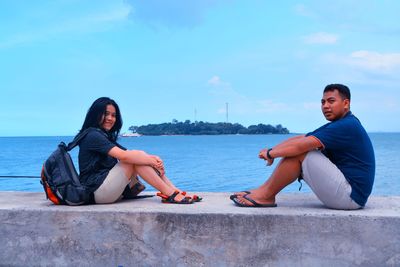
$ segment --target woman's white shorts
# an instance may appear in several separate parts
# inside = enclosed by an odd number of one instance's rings
[[[126,175],[122,166],[118,162],[109,172],[107,176],[101,185],[94,193],[95,203],[102,204],[113,203],[120,199],[125,188],[131,181]]]

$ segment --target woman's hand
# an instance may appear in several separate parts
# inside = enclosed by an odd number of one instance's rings
[[[264,148],[266,149],[262,149],[259,153],[259,157],[260,159],[264,159],[267,163],[266,164],[267,166],[271,166],[273,164],[274,160],[274,158],[270,158],[267,156],[268,148]]]
[[[159,172],[160,176],[163,176],[165,174],[165,170],[163,162],[160,157],[159,157],[155,155],[149,155],[149,156],[151,159],[152,163],[150,165],[154,168]]]

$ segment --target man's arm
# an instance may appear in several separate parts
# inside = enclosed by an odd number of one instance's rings
[[[273,149],[269,151],[269,155],[273,158],[284,157],[290,157],[299,155],[305,153],[309,151],[323,147],[323,146],[319,140],[313,136],[309,136],[301,135],[302,136],[297,136],[286,140],[272,148]],[[260,151],[260,158],[268,160],[267,153],[268,149],[264,149]]]

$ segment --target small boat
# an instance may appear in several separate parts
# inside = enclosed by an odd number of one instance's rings
[[[122,136],[120,137],[139,137],[142,135],[138,133],[124,133],[120,135]]]

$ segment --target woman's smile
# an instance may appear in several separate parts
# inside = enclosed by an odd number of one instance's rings
[[[107,131],[110,131],[113,127],[116,121],[116,110],[114,106],[112,105],[107,105],[106,110],[103,116],[102,117],[101,124],[101,128],[102,128]]]

